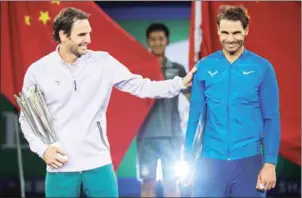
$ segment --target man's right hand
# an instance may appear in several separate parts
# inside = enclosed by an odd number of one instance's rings
[[[49,145],[45,151],[43,155],[43,159],[46,163],[46,164],[55,169],[61,168],[64,164],[65,163],[67,162],[67,158],[65,153],[60,147],[53,145]]]
[[[192,86],[193,75],[197,70],[196,66],[195,68],[194,66],[193,69],[191,69],[183,79],[183,81],[182,81],[184,86],[187,87],[187,88]]]

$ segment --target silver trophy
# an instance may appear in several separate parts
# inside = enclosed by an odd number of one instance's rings
[[[28,93],[21,92],[19,95],[14,95],[19,107],[20,107],[28,122],[35,136],[39,138],[44,144],[49,145],[54,145],[59,146],[59,142],[54,126],[52,119],[50,115],[43,97],[39,88],[36,84],[28,90]]]
[[[194,179],[197,162],[200,156],[202,149],[202,141],[203,135],[205,128],[206,124],[207,112],[207,106],[208,105],[204,104],[203,110],[200,116],[198,124],[196,130],[192,145],[192,152],[190,164],[191,170],[185,183],[186,186],[190,186],[193,182]]]
[[[200,156],[202,149],[202,139],[205,128],[206,122],[207,112],[207,108],[206,103],[203,108],[202,114],[200,116],[199,121],[197,126],[195,135],[193,140],[192,147],[193,152],[192,156],[192,160],[194,160],[194,170],[195,172],[195,167],[198,159]]]

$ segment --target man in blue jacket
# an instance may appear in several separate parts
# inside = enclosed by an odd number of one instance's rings
[[[240,6],[221,6],[217,16],[217,23],[218,33],[223,49],[204,58],[197,63],[197,72],[194,76],[192,90],[190,111],[185,146],[186,154],[188,158],[195,152],[192,145],[198,124],[201,116],[205,116],[205,127],[202,137],[202,150],[196,164],[194,178],[192,183],[193,197],[265,197],[266,191],[275,187],[276,181],[275,167],[277,163],[280,139],[280,123],[278,87],[274,70],[269,61],[244,48],[244,42],[249,30],[249,17],[245,8]],[[264,145],[264,154],[262,158],[262,149]]]

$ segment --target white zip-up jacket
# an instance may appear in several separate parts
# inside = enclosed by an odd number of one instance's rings
[[[156,98],[173,97],[179,94],[181,90],[186,88],[183,84],[181,77],[176,77],[172,80],[160,81],[153,81],[131,73],[127,68],[108,53],[100,51],[89,51],[78,59],[74,64],[67,64],[59,56],[58,49],[29,66],[24,78],[23,90],[26,94],[28,89],[36,84],[40,87],[48,109],[53,121],[60,145],[67,155],[68,161],[62,168],[54,170],[48,166],[46,171],[53,172],[65,172],[82,171],[97,168],[112,163],[111,158],[108,139],[106,133],[106,112],[113,87],[141,98]],[[42,141],[35,136],[22,112],[19,119],[22,131],[26,139],[29,143],[30,149],[42,158],[47,146]]]

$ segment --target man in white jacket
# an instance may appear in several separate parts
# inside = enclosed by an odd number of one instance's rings
[[[144,79],[139,75],[132,74],[127,68],[106,52],[88,50],[87,46],[91,42],[90,37],[91,28],[88,19],[88,15],[82,11],[74,8],[68,8],[60,11],[54,20],[53,29],[53,37],[59,44],[56,50],[32,64],[28,69],[24,78],[23,90],[25,94],[31,86],[38,85],[41,90],[55,127],[61,148],[53,145],[46,145],[34,135],[22,111],[19,119],[22,131],[30,146],[31,150],[39,155],[47,164],[45,197],[76,197],[80,195],[81,185],[87,197],[118,197],[118,190],[116,177],[114,172],[110,155],[110,148],[106,133],[106,112],[113,86],[122,91],[128,92],[141,98],[167,98],[176,96],[182,90],[190,86],[193,74],[196,70],[195,68],[183,78],[177,77],[171,80],[153,82],[148,79]],[[68,158],[61,158],[58,153]]]

